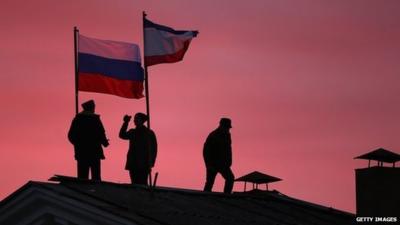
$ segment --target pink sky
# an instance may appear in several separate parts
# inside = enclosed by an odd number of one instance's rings
[[[74,112],[73,27],[77,25],[82,34],[92,37],[137,43],[142,47],[142,10],[146,11],[150,20],[179,29],[197,29],[201,33],[193,40],[183,62],[149,67],[152,128],[156,133],[159,143],[159,153],[155,170],[159,172],[158,185],[201,190],[204,184],[205,172],[202,156],[202,145],[208,133],[216,127],[221,116],[232,117],[233,159],[233,171],[237,177],[256,170],[284,179],[270,187],[290,196],[351,212],[355,211],[354,169],[366,166],[366,162],[354,161],[354,157],[380,147],[399,152],[400,146],[400,62],[400,2],[396,0],[341,0],[331,1],[289,0],[217,1],[211,0],[193,1],[119,0],[61,1],[41,0],[35,1],[7,0],[1,3],[0,67],[2,71],[0,82],[2,108],[0,112],[0,174],[0,200],[30,180],[45,181],[54,174],[76,176],[76,164],[73,158],[73,149],[66,137]],[[107,181],[129,183],[129,177],[124,167],[128,143],[117,137],[123,114],[145,111],[145,100],[132,100],[109,95],[80,92],[80,101],[95,99],[111,144],[105,151],[106,159],[102,165],[102,178]],[[216,191],[222,191],[222,177],[217,177]],[[235,184],[235,191],[243,190],[243,184]]]

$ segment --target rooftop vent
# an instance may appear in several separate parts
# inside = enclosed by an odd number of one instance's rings
[[[393,167],[395,167],[396,162],[400,161],[400,155],[396,153],[392,152],[382,148],[380,148],[373,151],[359,156],[354,158],[355,159],[364,159],[368,160],[368,167],[372,166],[371,165],[371,160],[373,160],[377,161],[378,164],[377,165],[382,167],[383,165],[383,163],[393,163]]]
[[[246,191],[246,188],[247,182],[252,183],[253,190],[254,189],[258,189],[258,186],[261,184],[265,184],[266,188],[267,191],[268,189],[268,184],[274,182],[281,181],[282,179],[272,176],[256,171],[253,172],[243,176],[236,179],[234,180],[237,182],[244,182],[244,191]]]

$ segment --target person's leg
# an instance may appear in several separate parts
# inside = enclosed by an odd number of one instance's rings
[[[94,160],[91,164],[90,166],[91,170],[91,176],[92,180],[101,181],[101,161],[99,158],[98,160]]]
[[[89,175],[89,167],[88,163],[84,160],[77,160],[77,170],[78,178],[81,179],[88,179]]]
[[[135,175],[133,170],[129,170],[130,180],[131,178],[131,184],[134,184],[135,182]]]
[[[137,169],[133,170],[130,170],[130,176],[132,185],[133,184],[147,185],[148,183],[147,178],[148,180],[148,175],[149,171],[145,169]]]
[[[213,185],[215,180],[216,174],[217,176],[217,171],[215,169],[211,168],[207,168],[206,173],[206,180],[204,188],[204,191],[209,192],[213,191],[212,190]]]
[[[225,179],[224,192],[225,193],[231,193],[233,188],[234,180],[234,175],[231,169],[229,167],[227,168],[221,169],[220,172],[224,179]]]
[[[140,169],[136,171],[136,184],[147,185],[148,185],[148,180],[149,170],[144,169]]]

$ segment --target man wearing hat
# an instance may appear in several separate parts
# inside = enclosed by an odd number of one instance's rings
[[[223,176],[225,180],[224,193],[231,193],[233,188],[234,179],[234,175],[231,169],[232,162],[232,158],[231,137],[229,130],[232,128],[231,124],[231,120],[228,118],[221,118],[218,128],[211,132],[208,136],[204,145],[203,151],[203,155],[206,167],[206,182],[204,187],[204,191],[211,192],[217,173],[219,173]]]
[[[155,134],[151,129],[147,128],[144,124],[148,119],[147,115],[139,112],[135,114],[134,119],[134,123],[136,127],[127,131],[129,122],[131,120],[131,116],[125,115],[123,119],[123,123],[120,130],[119,135],[120,139],[129,140],[129,149],[127,155],[127,159],[125,169],[129,171],[130,178],[132,184],[148,185],[148,176],[154,166],[157,154],[157,142]]]
[[[78,178],[85,179],[89,179],[89,170],[90,168],[92,180],[101,180],[101,168],[100,161],[105,159],[102,146],[106,147],[109,145],[108,140],[105,134],[105,130],[98,114],[95,114],[95,104],[93,100],[89,100],[81,105],[83,109],[83,111],[77,114],[73,120],[68,135],[68,139],[74,146],[75,154],[75,158],[77,162],[77,168]]]

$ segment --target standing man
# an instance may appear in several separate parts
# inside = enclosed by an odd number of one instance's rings
[[[232,164],[232,159],[231,136],[229,130],[232,128],[231,124],[231,120],[228,118],[221,118],[218,128],[210,133],[206,140],[203,150],[203,155],[206,167],[206,182],[204,187],[204,191],[211,192],[217,173],[219,173],[223,176],[225,180],[224,193],[231,193],[233,188],[234,178],[234,174],[230,168]]]
[[[148,176],[151,172],[151,168],[154,167],[155,162],[157,154],[157,142],[155,134],[151,129],[147,128],[144,124],[148,119],[147,115],[143,113],[137,113],[134,117],[134,123],[136,127],[135,129],[131,129],[127,131],[128,126],[131,116],[125,115],[123,119],[123,123],[119,133],[119,137],[125,140],[129,140],[129,147],[125,169],[129,171],[130,178],[132,184],[148,185]]]
[[[83,109],[83,111],[77,114],[73,120],[68,135],[69,141],[74,145],[75,157],[77,161],[77,168],[78,178],[85,179],[89,179],[89,170],[90,168],[92,180],[101,180],[101,169],[100,160],[105,159],[102,146],[107,147],[109,143],[106,137],[104,128],[99,115],[95,114],[95,104],[93,100],[89,100],[81,105]]]

